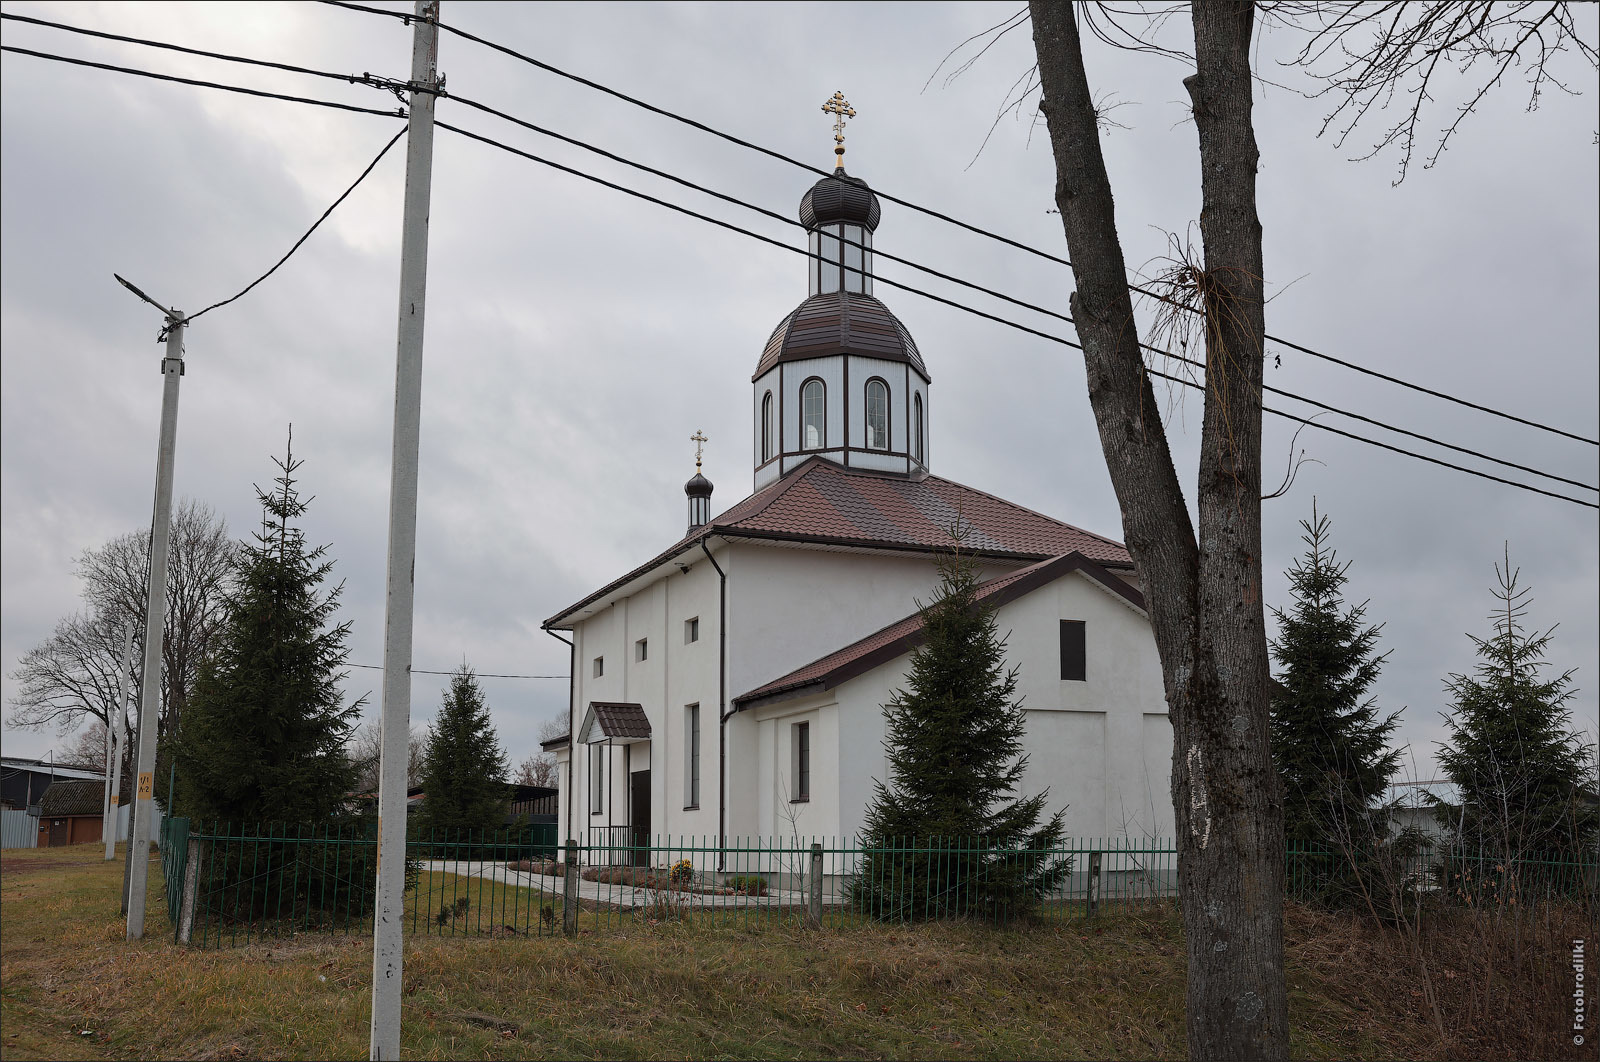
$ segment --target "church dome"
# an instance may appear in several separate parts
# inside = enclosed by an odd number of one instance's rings
[[[799,207],[799,219],[810,230],[824,225],[840,223],[862,225],[870,232],[876,229],[880,219],[880,203],[863,179],[848,176],[841,166],[834,174],[821,178],[804,194]]]
[[[757,379],[780,363],[843,354],[851,354],[907,364],[926,381],[930,378],[913,338],[905,327],[883,303],[870,295],[842,290],[810,296],[780,323],[769,339],[752,379]]]
[[[686,495],[691,498],[709,498],[713,492],[713,484],[698,470],[686,483],[684,489]]]

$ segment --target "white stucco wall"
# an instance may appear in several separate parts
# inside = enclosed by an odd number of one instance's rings
[[[1080,575],[1073,572],[999,609],[997,623],[1008,639],[1008,660],[1020,668],[1019,683],[1027,716],[1026,750],[1029,760],[1021,796],[1049,789],[1051,812],[1065,806],[1067,834],[1083,838],[1172,836],[1174,818],[1170,801],[1171,738],[1155,646],[1146,619]],[[904,684],[908,655],[844,682],[835,690],[741,714],[775,719],[779,712],[833,714],[836,718],[839,793],[835,800],[814,798],[813,821],[820,830],[835,829],[844,838],[857,835],[876,780],[889,780],[881,705]],[[1059,621],[1066,618],[1086,622],[1087,680],[1079,683],[1060,681]],[[813,777],[819,777],[824,747],[814,742]],[[761,793],[776,787],[776,780],[763,777],[756,783]],[[762,823],[776,822],[761,812]]]

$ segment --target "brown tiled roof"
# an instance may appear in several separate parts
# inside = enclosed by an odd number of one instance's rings
[[[610,738],[650,738],[651,728],[642,705],[638,703],[604,702],[590,702],[589,707],[604,736]]]
[[[54,817],[78,815],[98,815],[103,813],[104,783],[99,781],[77,780],[72,781],[58,780],[45,789],[40,799],[40,810],[43,817]]]
[[[741,710],[807,693],[831,689],[843,682],[907,653],[925,640],[921,611],[917,612],[855,642],[733,699],[736,709]],[[1141,593],[1078,552],[1048,559],[982,583],[975,597],[990,607],[998,608],[1070,572],[1078,570],[1139,609],[1145,608]]]
[[[548,619],[547,627],[697,545],[709,535],[928,552],[950,547],[949,528],[959,520],[969,529],[963,548],[976,555],[1030,561],[1077,552],[1098,564],[1118,568],[1132,568],[1132,559],[1121,544],[947,479],[849,469],[817,456],[725,511],[653,559]]]
[[[930,377],[910,333],[883,303],[868,294],[841,291],[810,296],[779,324],[769,339],[752,379],[756,379],[781,362],[849,353],[908,364],[926,380]]]

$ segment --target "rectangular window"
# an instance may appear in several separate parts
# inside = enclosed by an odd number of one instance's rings
[[[697,642],[700,636],[700,622],[698,617],[694,617],[684,621],[684,638],[685,644]]]
[[[1086,655],[1085,622],[1076,620],[1062,620],[1060,624],[1061,680],[1086,681]]]
[[[591,815],[603,814],[605,807],[605,756],[606,746],[602,744],[590,745],[590,773]]]
[[[808,801],[810,796],[810,778],[811,756],[809,722],[793,723],[792,741],[794,753],[794,790],[791,802]]]
[[[635,653],[637,661],[644,661],[648,659],[648,639],[640,639],[635,644]]]
[[[593,677],[597,678],[603,676],[604,672],[604,656],[598,656],[593,659],[592,672]]]
[[[701,751],[700,707],[697,703],[685,707],[685,744],[687,756],[685,802],[686,808],[698,808],[700,801],[700,775]]]

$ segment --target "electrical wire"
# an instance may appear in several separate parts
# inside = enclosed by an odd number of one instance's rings
[[[389,140],[355,180],[322,214],[294,244],[270,269],[232,297],[213,304],[187,317],[186,322],[190,323],[211,310],[227,305],[242,297],[269,277],[289,259],[348,196],[361,184],[399,139],[406,135],[407,129],[403,128]]]
[[[520,156],[530,160],[583,178],[624,193],[656,204],[704,221],[808,257],[821,258],[808,251],[709,216],[606,180],[580,170],[534,155],[498,141],[440,121],[438,125],[457,133]],[[261,97],[328,107],[360,113],[367,113],[387,117],[405,117],[402,111],[383,111],[330,101],[311,99],[211,82],[160,74],[148,71],[56,55],[7,45],[0,47],[0,51],[8,51],[49,60],[65,62],[70,64],[125,73],[195,86],[230,91]],[[1600,508],[1600,505],[1548,491],[1526,484],[1506,479],[1420,454],[1335,428],[1327,425],[1268,407],[1263,406],[1263,411],[1340,435],[1401,454],[1504,484],[1535,492],[1551,497],[1594,508]],[[875,280],[977,316],[1045,339],[1082,350],[1081,344],[1065,339],[977,309],[962,303],[939,296],[927,291],[877,276]],[[889,260],[900,261],[951,281],[956,282],[1056,317],[1071,321],[1057,312],[1034,306],[982,287],[896,257],[883,252],[873,251]],[[1355,414],[1349,414],[1342,410],[1311,400],[1273,389],[1275,392],[1310,403],[1340,414],[1367,421],[1381,427],[1389,428],[1389,426]],[[1469,453],[1503,464],[1512,464],[1472,451],[1467,451],[1436,439],[1401,429],[1391,429],[1439,445]],[[1153,376],[1193,388],[1204,388],[1199,383],[1146,368],[1146,372]],[[540,132],[555,136],[560,136],[532,125],[481,104],[474,104],[480,109],[515,122]],[[707,189],[700,189],[707,193],[775,217],[782,217],[766,210]],[[1594,488],[1519,465],[1512,465],[1520,470],[1585,487],[1590,490]],[[290,256],[331,211],[331,208],[289,252]],[[639,164],[635,164],[597,148],[590,149],[612,158],[649,170],[650,169]],[[273,269],[246,288],[246,292],[258,284],[273,272],[288,256],[287,254]],[[659,175],[669,177],[689,187],[699,187],[655,169],[649,171]],[[233,298],[206,308],[203,313],[238,298],[238,294]],[[378,161],[374,161],[356,182],[357,185]],[[395,141],[391,140],[378,157],[379,159]],[[356,185],[352,186],[334,205],[343,200]],[[560,137],[570,143],[581,143],[566,137]],[[378,9],[363,9],[380,13],[395,14],[391,12],[378,12]],[[1157,351],[1171,357],[1179,357],[1163,351]],[[329,75],[348,80],[344,75]],[[323,0],[330,3],[334,0]]]
[[[538,125],[466,97],[452,94],[448,98],[454,102],[499,118],[521,127],[761,215],[791,227],[805,229],[805,225],[796,219],[716,190],[671,173],[625,157],[575,138]],[[1582,489],[1600,491],[1599,487],[1440,440],[1263,383],[1263,390],[1460,453]],[[840,237],[839,243],[905,266],[1075,326],[1075,321],[1070,315],[1017,298],[996,290],[869,246],[862,242]],[[1202,362],[1141,342],[1140,348],[1200,369],[1206,368]]]
[[[403,110],[382,110],[337,102],[303,97],[165,74],[38,51],[10,45],[0,45],[0,52],[10,52],[68,64],[129,74],[152,79],[278,100],[385,117],[407,117]]]
[[[439,20],[434,20],[439,29],[663,117],[814,174],[829,176],[831,172],[770,148],[752,142],[563,69]],[[1600,441],[1474,402],[1345,360],[1267,333],[1266,339],[1288,348],[1430,396],[1586,444],[1600,446]],[[1071,260],[972,224],[942,212],[874,188],[880,198],[1059,265],[1071,267]],[[331,6],[397,18],[409,24],[417,16],[338,0],[320,0]],[[1189,311],[1195,311],[1145,287],[1129,282],[1129,289]]]
[[[542,165],[561,171],[671,210],[809,258],[822,258],[809,251],[731,223],[531,153],[486,136],[437,120],[437,126]],[[1434,464],[1585,507],[1600,509],[1598,504],[1504,478],[1391,445],[1263,405],[1263,411],[1277,416]],[[1049,341],[1082,350],[1081,344],[1022,324],[906,284],[881,277],[874,277],[875,282],[885,284]],[[1203,384],[1145,367],[1143,371],[1152,376],[1195,389],[1205,389]]]
[[[488,673],[472,672],[476,678],[515,679],[557,679],[564,680],[569,679],[570,675],[543,675]],[[442,671],[411,668],[411,674],[420,674],[446,676],[455,675],[459,671]],[[374,670],[383,670],[383,665],[356,664],[347,662],[341,666]]]

